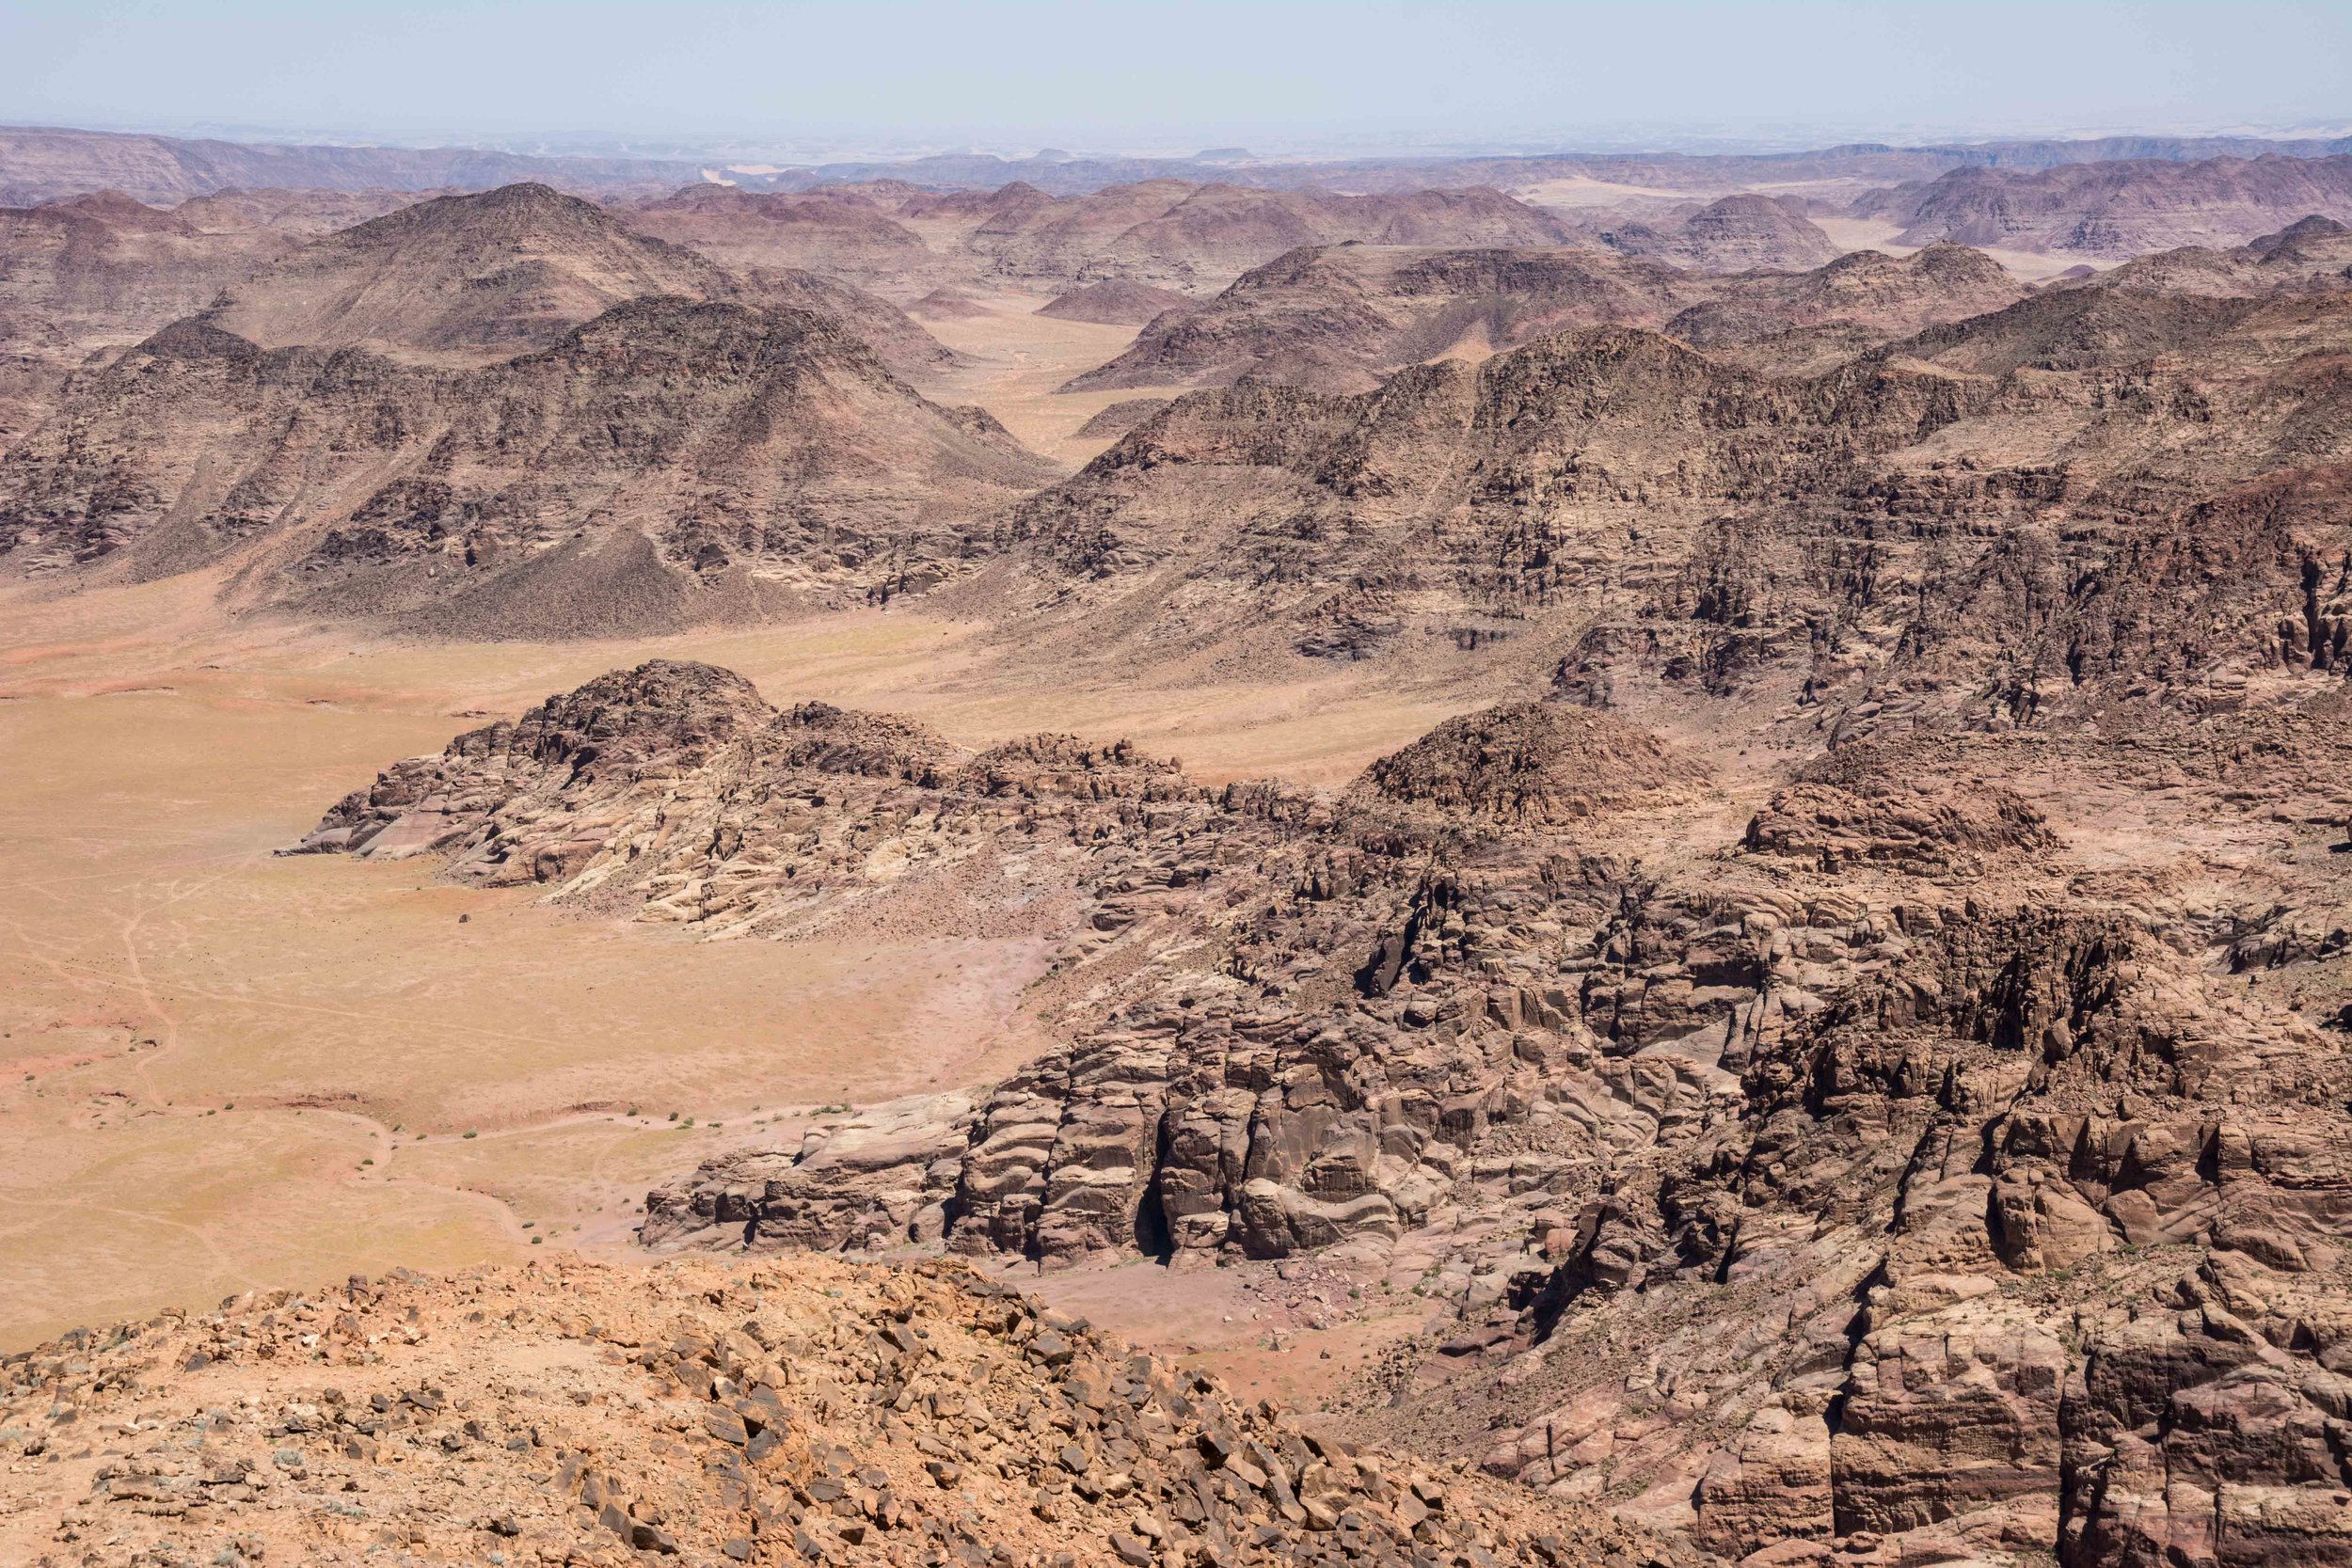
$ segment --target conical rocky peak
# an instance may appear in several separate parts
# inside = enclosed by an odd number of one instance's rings
[[[736,293],[735,282],[716,266],[689,252],[630,230],[594,204],[534,183],[421,202],[329,236],[237,287],[210,313],[218,324],[262,345],[370,346],[389,352],[478,359],[540,346],[623,301],[653,293],[714,299]]]
[[[1503,705],[1447,721],[1407,746],[1372,764],[1357,787],[1391,802],[1428,808],[1450,816],[1498,823],[1545,826],[1584,817],[1700,783],[1703,769],[1651,734],[1603,712],[1562,701],[1543,700]]]

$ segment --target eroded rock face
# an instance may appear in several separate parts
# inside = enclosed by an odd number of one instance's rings
[[[2131,1316],[2108,1313],[2097,1324],[2067,1389],[2064,1420],[2069,1506],[2062,1549],[2077,1560],[2287,1563],[2352,1561],[2352,1521],[2344,1518],[2343,1421],[2344,1298],[2301,1268],[2276,1270],[2248,1254],[2223,1250],[2174,1283],[2169,1301],[2151,1302]]]
[[[179,322],[69,387],[56,416],[0,460],[0,552],[11,569],[35,577],[81,569],[150,577],[234,561],[242,595],[273,605],[393,621],[414,630],[508,638],[678,626],[801,603],[879,600],[965,570],[975,519],[1051,473],[982,412],[929,404],[829,318],[663,296],[627,302],[564,334],[548,348],[490,365],[430,369],[356,348],[262,348],[205,320]]]
[[[805,929],[886,897],[927,906],[934,925],[960,918],[1057,927],[1072,900],[1126,873],[1117,856],[1089,850],[1100,829],[1129,821],[1140,839],[1155,825],[1167,833],[1214,810],[1209,793],[1128,746],[1090,747],[1065,736],[1034,736],[970,755],[915,721],[809,703],[776,711],[737,674],[707,665],[658,660],[590,682],[523,715],[459,736],[442,754],[405,760],[337,805],[295,849],[385,858],[430,851],[448,856],[450,874],[489,885],[540,884],[554,898],[603,901],[644,919],[680,922],[728,934]]]
[[[1210,791],[1133,749],[1046,735],[967,755],[911,722],[812,705],[778,711],[724,671],[659,662],[602,679],[389,772],[331,812],[311,847],[386,854],[436,846],[456,876],[541,882],[550,895],[725,931],[793,932],[1014,882],[1025,929],[1050,940],[1058,978],[1031,1006],[1060,1044],[995,1085],[838,1117],[797,1148],[733,1155],[650,1196],[644,1239],[666,1247],[952,1250],[1058,1263],[1136,1251],[1176,1267],[1315,1255],[1367,1280],[1437,1285],[1427,1363],[1363,1388],[1363,1420],[1542,1489],[1597,1497],[1727,1556],[1882,1561],[2057,1553],[2067,1563],[2330,1561],[2341,1547],[2337,1320],[2352,1309],[2352,1164],[2340,1150],[2352,1082],[2323,995],[2345,944],[2288,935],[2326,926],[2330,863],[2321,851],[2273,867],[2269,912],[2218,911],[2161,879],[2084,863],[2048,779],[2130,780],[2210,819],[2183,779],[2324,825],[2340,820],[2341,693],[2305,686],[2304,705],[2137,731],[2125,750],[2094,736],[1854,740],[1805,764],[1740,832],[1705,772],[1626,719],[1552,700],[1451,720],[1331,798],[1254,784]],[[1681,860],[1627,852],[1717,820],[1716,845]]]
[[[1347,813],[1265,784],[1208,791],[1130,748],[1040,735],[966,756],[908,721],[808,705],[778,713],[725,671],[660,661],[601,679],[397,768],[339,804],[298,848],[374,856],[438,853],[454,876],[734,933],[802,931],[918,906],[946,929],[1012,924],[1051,938],[1079,996],[1056,1015],[1071,1042],[973,1101],[901,1107],[787,1157],[757,1155],[654,1196],[647,1236],[824,1245],[929,1239],[1059,1260],[1134,1246],[1176,1258],[1277,1257],[1353,1242],[1383,1248],[1423,1221],[1494,1123],[1522,1120],[1539,1094],[1571,1098],[1592,1123],[1692,1114],[1729,1081],[1692,1063],[1606,1063],[1660,1034],[1727,1028],[1719,1000],[1542,979],[1517,948],[1546,924],[1607,928],[1639,877],[1560,836],[1533,858],[1502,839],[1507,826],[1587,827],[1602,810],[1700,788],[1692,766],[1620,721],[1558,705],[1513,705],[1450,725],[1371,775]],[[1460,751],[1487,758],[1477,794],[1461,797],[1440,759]],[[1207,967],[1137,964],[1171,945],[1200,947]]]
[[[1899,742],[1845,746],[1808,768],[1799,781],[1777,793],[1748,825],[1743,847],[1751,852],[1813,863],[1829,873],[1854,863],[1873,863],[1928,875],[1980,875],[1989,864],[2054,851],[2060,844],[2040,812],[2012,791],[1982,781],[1948,777],[1948,768],[1920,768],[1919,748]]]

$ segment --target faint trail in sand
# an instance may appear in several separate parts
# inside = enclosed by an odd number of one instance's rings
[[[524,1035],[450,1021],[424,1022],[362,1010],[262,996],[225,992],[183,985],[175,988],[184,996],[229,1006],[339,1019],[388,1028],[396,1027],[421,1033],[449,1033],[545,1049],[561,1049],[563,1042],[557,1038]],[[118,972],[64,960],[47,960],[54,968],[103,980],[132,984],[132,978]]]
[[[20,1208],[42,1210],[67,1210],[104,1214],[182,1232],[197,1241],[227,1277],[249,1290],[262,1288],[259,1281],[246,1272],[202,1227],[145,1212],[98,1204],[79,1199],[29,1199],[0,1193],[0,1201]]]
[[[119,935],[131,980],[148,1012],[157,1021],[154,1051],[139,1053],[134,1059],[133,1068],[151,1102],[166,1103],[150,1074],[150,1057],[176,1050],[181,1041],[180,1017],[156,995],[138,954],[138,939],[141,928],[151,914],[197,896],[252,863],[249,855],[231,867],[159,901],[143,906],[122,921]]]
[[[69,876],[30,879],[0,883],[0,892],[30,891],[46,893],[57,887],[74,883],[125,878],[129,873],[119,869]],[[175,866],[196,866],[231,861],[239,865],[253,863],[266,858],[268,851],[243,850],[215,855],[191,857],[172,863]]]

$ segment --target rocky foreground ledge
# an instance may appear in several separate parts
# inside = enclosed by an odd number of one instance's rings
[[[64,1338],[0,1363],[0,1562],[27,1565],[544,1564],[1152,1564],[1679,1565],[1690,1554],[1574,1505],[1359,1446],[1049,1311],[955,1262],[891,1268],[803,1257],[755,1267],[695,1259],[634,1270],[571,1261],[435,1278],[405,1272],[305,1295],[281,1291]]]

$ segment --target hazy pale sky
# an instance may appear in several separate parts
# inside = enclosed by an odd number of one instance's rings
[[[1826,127],[1883,133],[2282,125],[2352,119],[2352,0],[2331,4],[1945,3],[1913,3],[1339,4],[1317,0],[945,3],[940,0],[747,4],[515,0],[0,0],[0,122],[175,128],[197,124],[444,137],[593,135],[778,142],[866,131],[934,140],[1112,149],[1358,135],[1521,140],[1626,123],[1725,134]]]

